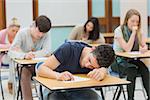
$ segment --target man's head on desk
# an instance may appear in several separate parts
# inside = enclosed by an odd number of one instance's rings
[[[114,61],[115,55],[113,48],[109,45],[102,45],[95,47],[91,47],[86,44],[79,42],[66,42],[60,46],[43,64],[38,67],[37,74],[37,75],[45,77],[53,78],[59,80],[72,80],[74,79],[72,74],[80,74],[84,73],[87,74],[88,77],[97,80],[102,80],[107,74],[107,72],[106,68]]]
[[[111,65],[115,58],[115,54],[113,48],[109,45],[100,45],[100,46],[89,48],[84,48],[82,54],[80,58],[80,64],[83,68],[84,67],[92,69],[103,67],[107,68]]]

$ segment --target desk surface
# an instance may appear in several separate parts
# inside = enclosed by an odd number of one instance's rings
[[[105,38],[109,37],[112,38],[114,37],[114,33],[102,33]]]
[[[0,52],[4,52],[8,51],[8,49],[0,49]]]
[[[147,38],[146,43],[150,43],[150,38]]]
[[[39,62],[46,61],[44,60],[30,60],[22,59],[24,60],[20,59],[13,59],[13,61],[19,64],[35,64]]]
[[[92,43],[94,44],[89,44],[87,45],[94,46],[95,46],[95,47],[100,45],[102,44],[96,44]]]
[[[136,53],[130,52],[116,52],[115,54],[118,56],[130,58],[149,58],[150,56],[150,50],[146,51],[148,52],[142,53],[138,53],[134,52]]]
[[[104,80],[100,81],[92,80],[91,78],[91,80],[76,82],[69,82],[71,83],[67,82],[67,83],[62,81],[58,81],[54,79],[45,78],[41,77],[33,77],[34,80],[38,82],[42,85],[46,87],[52,91],[65,90],[73,89],[86,88],[90,88],[101,87],[110,86],[125,85],[130,83],[130,82],[116,77],[110,76],[108,75]],[[86,75],[85,75],[81,75],[79,76],[86,77]]]

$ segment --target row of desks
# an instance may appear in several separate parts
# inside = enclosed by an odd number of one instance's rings
[[[71,83],[63,83],[62,81],[58,81],[53,79],[49,79],[40,77],[34,77],[34,81],[35,80],[41,84],[41,85],[46,87],[52,91],[63,90],[73,89],[78,88],[89,88],[100,87],[111,86],[115,86],[129,84],[129,82],[115,77],[109,76],[108,76],[102,81],[96,81],[92,80],[83,82]],[[120,52],[116,53],[116,55],[130,58],[149,58],[150,56],[150,51],[147,52],[143,54],[137,53],[124,52]],[[18,60],[14,59],[13,62],[17,63],[17,65],[26,65],[35,64],[41,61],[42,60]],[[8,50],[3,50],[1,49],[0,51],[3,52]],[[84,76],[85,78],[85,75]]]

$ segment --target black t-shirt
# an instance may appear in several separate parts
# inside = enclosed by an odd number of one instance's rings
[[[65,43],[58,48],[54,53],[55,56],[60,63],[60,65],[54,70],[58,72],[68,71],[74,74],[78,74],[87,73],[92,70],[87,68],[81,68],[80,66],[80,62],[79,64],[81,54],[84,47],[89,45],[86,44],[81,42],[67,42]]]

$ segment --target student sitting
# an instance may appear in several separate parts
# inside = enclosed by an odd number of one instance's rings
[[[68,39],[71,40],[77,40],[81,41],[80,40],[87,43],[92,44],[104,44],[105,42],[105,40],[103,36],[100,32],[100,26],[97,18],[96,17],[92,17],[83,25],[85,26],[78,26],[74,27],[71,33],[70,34]]]
[[[41,66],[37,69],[37,75],[41,76],[42,77],[52,78],[58,80],[64,81],[65,80],[73,80],[73,74],[87,74],[87,76],[91,78],[99,81],[104,79],[107,73],[107,72],[106,68],[112,63],[114,59],[114,55],[115,55],[112,47],[108,45],[101,45],[97,47],[91,47],[84,43],[80,42],[66,42],[58,48]],[[50,94],[46,93],[43,94],[49,94],[44,96],[45,100],[101,100],[101,99],[98,94],[94,91],[90,89],[79,89],[81,90],[77,90],[62,92],[58,92]]]
[[[42,15],[38,17],[37,17],[35,21],[31,27],[23,28],[25,29],[20,30],[16,36],[15,40],[13,42],[11,47],[10,48],[8,53],[11,58],[22,59],[31,59],[37,57],[42,57],[48,55],[51,51],[51,46],[50,33],[47,32],[51,29],[51,22],[49,18],[46,16]],[[21,75],[21,88],[23,96],[23,100],[32,100],[32,94],[31,87],[31,83],[30,83],[32,75],[36,74],[35,73],[34,68],[34,66],[29,66],[31,67],[26,66],[24,67],[23,67]]]
[[[9,48],[11,45],[17,33],[20,28],[20,25],[17,19],[18,18],[12,18],[12,19],[8,27],[7,28],[0,31],[0,49],[9,49]],[[9,66],[10,60],[9,56],[6,54],[0,54],[0,65],[5,66]],[[11,76],[12,76],[11,70],[10,72],[9,75],[8,87],[9,93],[13,94],[12,93],[12,80]],[[9,69],[10,71],[11,69],[10,67],[11,67],[10,65]]]

